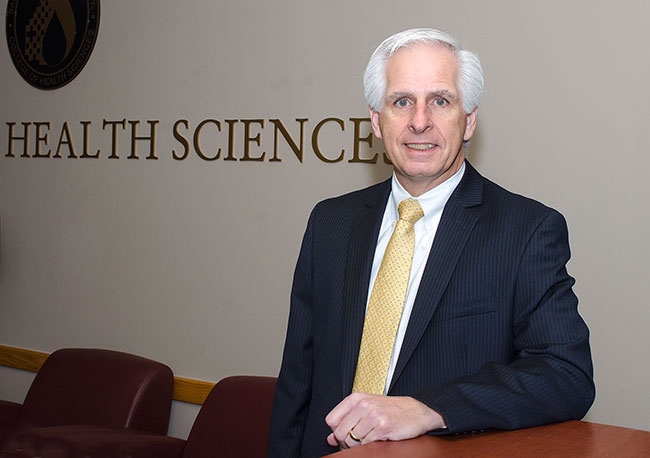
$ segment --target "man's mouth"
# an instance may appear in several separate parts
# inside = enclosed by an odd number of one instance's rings
[[[424,151],[431,149],[437,146],[436,144],[428,143],[407,143],[406,146],[411,149],[417,150]]]

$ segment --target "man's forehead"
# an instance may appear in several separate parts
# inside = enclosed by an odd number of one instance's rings
[[[389,93],[406,92],[435,92],[446,91],[453,94],[458,92],[457,84],[458,60],[456,56],[448,47],[426,43],[414,43],[395,52],[388,62],[386,67],[387,97]]]

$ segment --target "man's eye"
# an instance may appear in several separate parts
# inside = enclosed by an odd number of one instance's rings
[[[396,106],[403,108],[408,106],[409,104],[408,100],[403,98],[404,99],[398,99],[395,103]]]
[[[444,98],[438,97],[434,99],[433,104],[438,107],[442,107],[447,105],[449,103]]]

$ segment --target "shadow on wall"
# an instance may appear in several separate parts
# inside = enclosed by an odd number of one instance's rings
[[[480,165],[482,162],[483,152],[483,148],[484,142],[482,137],[480,128],[477,127],[469,145],[466,156],[475,167],[480,171]]]
[[[369,167],[366,168],[367,173],[371,176],[371,182],[374,184],[385,180],[392,175],[392,165],[385,162],[384,158],[385,148],[382,140],[377,138],[373,134],[373,143],[368,152],[368,157],[372,157],[377,154],[377,166]]]

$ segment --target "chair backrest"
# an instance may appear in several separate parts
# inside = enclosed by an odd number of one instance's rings
[[[162,363],[122,352],[98,349],[60,349],[51,354],[38,372],[28,392],[17,420],[19,428],[81,424],[136,429],[161,434],[167,434],[173,388],[173,375],[171,369]]]
[[[208,457],[249,458],[265,457],[267,452],[271,411],[276,381],[276,377],[244,376],[232,376],[219,381],[214,387],[201,408],[188,437],[183,458],[204,458]]]

